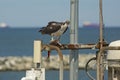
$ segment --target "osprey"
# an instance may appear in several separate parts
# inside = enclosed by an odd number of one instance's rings
[[[47,34],[51,36],[51,41],[53,41],[56,36],[56,39],[54,40],[59,40],[62,34],[63,34],[67,31],[69,23],[71,22],[67,20],[68,21],[63,22],[59,22],[53,21],[49,22],[47,26],[45,27],[40,28],[39,32],[41,32],[41,34]]]

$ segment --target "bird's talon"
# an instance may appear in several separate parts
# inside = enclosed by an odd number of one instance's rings
[[[45,61],[48,62],[50,62],[50,58],[47,57]]]

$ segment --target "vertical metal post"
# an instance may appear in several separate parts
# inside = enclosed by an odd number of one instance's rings
[[[63,70],[63,60],[60,60],[60,68],[59,75],[60,73],[59,78],[59,80],[63,80],[63,73],[64,75]]]
[[[98,53],[97,60],[97,80],[103,80],[104,79],[104,75],[103,64],[103,57],[104,55],[102,50],[103,46],[103,24],[104,26],[103,21],[102,8],[102,0],[99,0],[99,16],[100,30],[100,43],[99,41],[100,45],[100,50],[99,48],[100,52]]]
[[[70,5],[70,22],[71,20],[70,24],[71,28],[70,26],[70,43],[73,44],[77,44],[78,42],[78,24],[79,20],[78,22],[79,16],[78,15],[79,9],[78,11],[79,4],[79,0],[71,0]],[[70,55],[70,80],[78,80],[78,50],[71,50]]]

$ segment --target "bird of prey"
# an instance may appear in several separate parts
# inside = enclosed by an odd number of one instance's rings
[[[63,34],[67,31],[68,27],[68,26],[70,23],[71,22],[67,20],[64,22],[59,22],[53,21],[49,22],[47,26],[45,27],[40,28],[39,32],[41,32],[41,34],[47,34],[51,36],[51,41],[58,40],[58,42],[60,38],[62,34]]]

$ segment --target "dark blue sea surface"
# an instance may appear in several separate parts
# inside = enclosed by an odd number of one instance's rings
[[[38,31],[39,31],[39,28],[9,28],[5,29],[0,29],[0,56],[32,56],[33,54],[33,44],[34,40],[38,40],[38,39],[42,40],[44,44],[45,44],[49,43],[50,39],[50,36],[48,35],[44,35],[46,36],[41,35]],[[79,34],[78,39],[80,40],[78,40],[80,44],[96,43],[99,42],[99,29],[97,28],[79,28],[78,31]],[[120,28],[118,27],[106,27],[108,28],[104,28],[104,38],[107,43],[111,43],[109,42],[116,40],[120,40]],[[21,72],[13,71],[9,71],[5,72],[0,72],[0,80],[20,80],[21,78],[25,76],[25,71],[19,71]],[[57,71],[51,70],[53,71],[46,71],[46,80],[53,80],[53,78],[54,76],[54,80],[58,80],[59,78],[59,72]],[[61,38],[60,42],[64,44],[68,44],[70,42],[69,37],[70,37],[69,30],[61,37]],[[79,70],[79,80],[90,80],[86,75],[85,70]],[[87,54],[89,53],[93,54],[97,51],[95,50],[81,50],[78,52]],[[69,80],[69,71],[64,71],[64,80]],[[65,50],[64,49],[63,54],[69,54],[69,50]],[[105,71],[105,80],[107,80],[107,71]],[[45,57],[47,53],[44,50],[43,54]],[[51,54],[57,54],[54,50]],[[92,71],[92,73],[95,77],[95,71]]]
[[[21,72],[13,71],[9,71],[5,72],[0,72],[0,80],[21,80],[21,78],[25,77],[25,71],[19,71]],[[48,70],[47,72],[46,70],[45,79],[48,80],[59,80],[59,71],[57,70]],[[90,79],[86,74],[85,70],[79,70],[78,75],[78,80],[90,80]],[[70,80],[69,77],[70,77],[69,74],[69,70],[65,70],[64,73],[64,80]],[[91,69],[91,74],[96,80],[96,71],[92,70]],[[105,71],[105,75],[104,80],[108,80],[107,75],[107,71]]]
[[[33,54],[33,44],[34,40],[38,39],[42,40],[44,44],[46,44],[50,42],[50,36],[48,35],[44,35],[44,36],[39,33],[39,28],[9,28],[5,29],[0,29],[0,56],[32,56]],[[78,42],[81,44],[95,43],[99,42],[99,29],[97,28],[79,28],[78,31]],[[106,27],[108,28],[104,28],[104,38],[106,42],[107,40],[107,43],[111,43],[109,42],[116,40],[120,40],[120,27]],[[69,30],[61,37],[60,42],[63,44],[68,44],[70,42],[69,37],[70,37]],[[95,50],[80,50],[80,53],[95,53]],[[63,54],[69,54],[69,50],[65,50],[64,49]],[[55,50],[54,52],[53,50],[52,54],[56,54]],[[46,53],[44,50],[43,55],[46,55]]]

